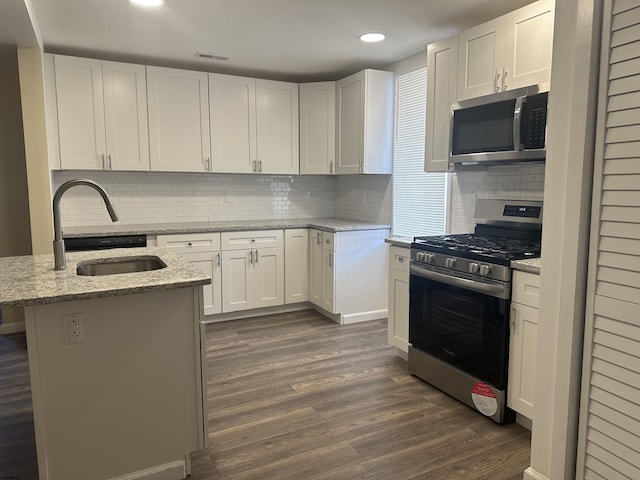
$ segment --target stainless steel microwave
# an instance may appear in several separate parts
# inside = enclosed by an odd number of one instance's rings
[[[498,164],[525,161],[544,161],[546,154],[546,135],[548,92],[548,87],[536,85],[528,87],[494,94],[459,102],[452,105],[451,112],[451,129],[449,157],[449,164]]]

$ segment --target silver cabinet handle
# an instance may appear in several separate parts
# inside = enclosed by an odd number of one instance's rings
[[[501,75],[497,70],[496,73],[494,81],[494,86],[495,92],[499,92],[500,91],[500,87],[498,84]]]
[[[102,160],[102,166],[103,170],[105,170],[107,169],[106,164],[106,158],[104,152],[101,156]]]
[[[205,160],[205,167],[207,172],[211,172],[212,170],[211,164],[211,160],[208,156]]]
[[[516,313],[517,313],[516,309],[512,306],[510,310],[511,316],[510,325],[511,323],[511,333],[515,335],[516,331]]]
[[[506,80],[507,76],[507,71],[503,69],[502,82],[502,89],[504,92],[507,88]]]
[[[107,158],[108,160],[108,169],[111,170],[112,170],[112,163],[111,154],[108,154]]]
[[[256,172],[256,162],[257,164],[256,160],[253,160],[252,163],[252,171],[255,172]]]
[[[221,266],[221,253],[217,253],[217,266]]]
[[[322,235],[321,232],[317,232],[316,236],[317,238],[317,245],[320,245],[321,243],[321,239]]]
[[[334,163],[332,160],[330,163],[330,172],[328,173],[333,173],[333,169]]]
[[[257,264],[259,259],[258,250],[257,248],[255,251],[255,263]]]
[[[262,173],[262,161],[260,160],[258,160],[258,172]]]
[[[404,263],[405,259],[405,258],[401,256],[398,256],[396,257],[398,262],[400,263]]]
[[[332,267],[333,267],[334,263],[334,255],[335,254],[331,253],[329,255],[329,266]]]

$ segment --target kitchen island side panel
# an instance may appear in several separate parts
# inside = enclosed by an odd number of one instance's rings
[[[129,475],[133,478],[144,478],[145,472],[160,468],[176,470],[175,478],[183,478],[189,468],[184,454],[199,449],[203,443],[200,355],[200,309],[199,286],[169,290],[27,307],[27,336],[40,478],[48,480],[105,479]],[[70,314],[80,319],[82,341],[69,343],[65,330]]]

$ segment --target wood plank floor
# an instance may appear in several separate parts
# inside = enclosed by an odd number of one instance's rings
[[[520,479],[529,462],[530,434],[517,424],[499,426],[462,404],[408,374],[405,362],[395,356],[395,349],[386,343],[386,320],[340,326],[311,310],[207,325],[207,344],[210,448],[192,454],[192,479],[197,480],[369,479],[392,480],[432,479]],[[24,335],[13,335],[0,340],[0,478],[13,476],[18,480],[36,479],[35,452]]]

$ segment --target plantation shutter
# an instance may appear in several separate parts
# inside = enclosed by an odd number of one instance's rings
[[[603,52],[609,53],[601,69],[608,74],[600,79],[607,84],[601,92],[605,112],[599,112],[599,132],[594,175],[594,216],[585,336],[585,348],[579,436],[577,478],[596,479],[640,479],[640,0],[606,0],[604,9]]]

